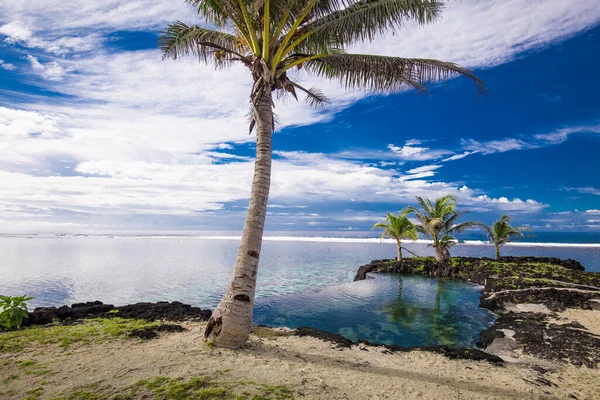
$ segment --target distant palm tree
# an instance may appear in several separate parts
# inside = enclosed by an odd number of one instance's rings
[[[456,243],[456,239],[452,234],[461,232],[470,228],[481,226],[481,223],[474,221],[469,221],[458,223],[458,220],[469,211],[456,212],[456,200],[454,196],[450,195],[446,195],[435,200],[434,204],[429,198],[416,197],[421,209],[411,206],[407,208],[414,212],[419,223],[416,226],[417,231],[432,238],[433,242],[431,246],[435,249],[435,258],[440,263],[447,263],[450,259],[449,249]]]
[[[529,230],[529,227],[512,227],[510,224],[512,217],[503,214],[500,219],[494,222],[492,226],[488,226],[482,225],[486,232],[489,238],[495,245],[496,258],[500,259],[500,248],[507,243],[511,242],[513,240],[517,240],[524,237],[523,231]]]
[[[205,331],[205,339],[211,338],[216,346],[237,348],[245,343],[250,333],[258,267],[270,185],[272,157],[272,135],[275,123],[273,112],[273,92],[278,96],[305,94],[307,102],[314,106],[324,105],[328,99],[317,89],[303,87],[289,75],[293,70],[303,68],[314,75],[339,81],[348,88],[362,89],[374,93],[394,93],[409,89],[426,91],[428,83],[444,80],[461,75],[471,78],[480,92],[485,92],[483,82],[470,71],[452,63],[428,59],[416,59],[359,54],[347,54],[343,49],[358,42],[371,40],[392,28],[399,29],[410,19],[423,25],[433,22],[440,17],[444,2],[439,0],[183,0],[192,5],[210,28],[178,22],[169,25],[158,40],[164,57],[176,59],[185,56],[194,56],[202,62],[220,68],[241,64],[249,69],[253,83],[250,95],[250,133],[256,126],[256,154],[254,175],[242,238],[232,278]]]
[[[374,225],[371,229],[384,229],[380,238],[392,238],[396,240],[397,244],[397,261],[402,261],[402,246],[401,239],[416,240],[417,238],[417,232],[413,223],[409,220],[408,215],[413,211],[405,209],[396,216],[392,213],[388,213],[386,219],[387,222],[380,222]]]

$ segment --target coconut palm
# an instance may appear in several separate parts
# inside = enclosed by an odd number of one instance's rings
[[[416,197],[421,209],[411,206],[407,208],[416,213],[415,216],[420,223],[415,226],[418,232],[428,236],[434,241],[431,245],[435,250],[435,254],[436,260],[440,263],[447,263],[450,259],[450,248],[458,242],[453,234],[462,232],[467,229],[482,226],[478,221],[469,221],[458,223],[459,219],[469,211],[456,212],[456,200],[454,196],[450,195],[446,195],[436,199],[433,203],[429,198],[424,199],[418,196]]]
[[[494,222],[493,226],[488,226],[482,225],[488,236],[495,246],[496,258],[500,259],[500,248],[507,243],[513,240],[517,240],[525,236],[523,232],[530,228],[524,227],[512,227],[510,223],[512,217],[503,214],[500,219]]]
[[[392,213],[388,213],[386,219],[387,222],[380,222],[374,225],[371,229],[383,229],[381,239],[386,238],[392,238],[396,240],[397,244],[397,261],[402,261],[402,246],[401,239],[416,240],[417,238],[417,232],[413,224],[409,219],[408,216],[412,211],[406,209],[402,211],[397,216]]]
[[[483,82],[470,71],[453,63],[427,59],[416,59],[345,53],[344,48],[360,41],[369,41],[393,28],[400,29],[405,22],[412,20],[424,25],[440,18],[443,2],[435,0],[185,0],[205,22],[204,26],[176,22],[168,26],[158,41],[164,58],[196,57],[202,62],[220,68],[241,64],[250,70],[253,84],[250,94],[250,133],[256,127],[256,154],[254,174],[243,234],[232,278],[226,291],[205,330],[205,339],[212,338],[214,345],[235,348],[245,343],[250,332],[257,273],[270,184],[272,153],[272,134],[274,129],[273,94],[279,96],[304,94],[309,105],[322,107],[328,100],[319,89],[304,87],[290,76],[291,72],[302,68],[313,75],[338,80],[348,88],[362,89],[375,93],[393,93],[413,88],[424,92],[430,83],[449,79],[461,75],[473,80],[478,90],[484,92]]]

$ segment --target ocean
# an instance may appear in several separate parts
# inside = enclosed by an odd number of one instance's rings
[[[358,267],[374,259],[393,258],[396,253],[395,244],[388,241],[381,243],[377,238],[353,237],[335,238],[320,234],[312,236],[295,237],[289,236],[266,235],[259,268],[255,323],[293,327],[303,324],[342,333],[349,337],[406,345],[433,344],[416,334],[430,321],[437,321],[439,327],[473,326],[471,330],[460,337],[428,334],[428,338],[439,337],[439,343],[453,342],[464,343],[474,340],[475,334],[494,320],[476,306],[480,288],[463,282],[446,283],[441,280],[421,277],[414,279],[382,278],[366,283],[352,282]],[[0,295],[26,295],[36,298],[29,303],[32,307],[68,304],[93,300],[119,305],[142,301],[178,301],[213,310],[223,294],[235,262],[239,238],[233,235],[197,235],[193,237],[168,235],[150,237],[134,236],[0,236]],[[600,243],[565,243],[520,242],[503,248],[503,255],[527,255],[572,258],[581,262],[588,271],[600,271]],[[483,241],[474,240],[458,244],[451,250],[455,256],[493,257],[494,248]],[[392,310],[410,304],[431,304],[410,314],[421,316],[411,324],[394,318]],[[406,248],[419,255],[432,255],[432,249],[424,242],[405,244]],[[347,315],[331,327],[323,322],[323,310],[328,315]],[[402,286],[404,295],[397,295]],[[383,323],[386,328],[375,328]],[[357,315],[363,323],[358,325]]]

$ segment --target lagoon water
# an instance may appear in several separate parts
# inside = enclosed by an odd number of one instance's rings
[[[441,343],[471,344],[478,332],[493,322],[493,316],[477,307],[479,288],[466,283],[421,277],[404,277],[377,275],[377,279],[360,282],[351,282],[358,267],[374,259],[391,258],[395,255],[395,245],[370,239],[273,238],[264,242],[258,281],[255,323],[293,327],[304,325],[340,333],[350,338],[405,345],[421,345]],[[12,295],[25,294],[36,297],[31,306],[59,305],[96,299],[118,305],[141,301],[177,300],[205,308],[215,309],[229,279],[235,260],[239,240],[230,237],[217,239],[181,237],[114,237],[91,236],[87,237],[0,237],[0,294]],[[600,245],[531,245],[505,247],[504,255],[538,255],[577,259],[590,271],[600,271]],[[493,247],[480,243],[455,245],[452,255],[493,256]],[[431,255],[431,249],[424,244],[406,244],[407,249],[421,255]]]

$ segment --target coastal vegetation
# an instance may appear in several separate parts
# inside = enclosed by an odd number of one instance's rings
[[[456,211],[457,202],[455,197],[451,195],[446,195],[437,199],[433,202],[428,198],[416,197],[420,209],[410,205],[408,209],[415,213],[415,216],[418,222],[416,226],[417,231],[431,238],[433,242],[430,246],[434,247],[437,262],[442,263],[446,263],[450,261],[450,248],[455,245],[457,241],[453,234],[463,232],[464,230],[480,226],[481,224],[476,221],[468,221],[459,223],[459,219],[469,211]]]
[[[354,43],[373,39],[390,28],[400,29],[406,21],[415,21],[424,26],[440,18],[443,2],[430,0],[343,1],[337,0],[269,0],[259,1],[237,0],[186,0],[213,29],[177,22],[168,26],[159,39],[163,57],[176,59],[185,56],[193,56],[220,69],[239,63],[249,69],[253,82],[250,98],[250,133],[256,127],[256,152],[255,167],[248,209],[235,267],[231,280],[205,331],[205,338],[222,347],[237,348],[245,343],[250,333],[258,264],[260,256],[270,185],[272,157],[272,134],[275,126],[273,95],[280,96],[304,94],[309,105],[322,107],[328,100],[319,89],[305,88],[291,78],[290,71],[303,69],[317,76],[340,81],[349,89],[362,89],[375,93],[392,93],[410,89],[426,91],[428,83],[445,80],[461,75],[470,78],[480,92],[485,92],[484,83],[470,71],[453,63],[427,59],[417,59],[346,53],[344,49]]]
[[[402,239],[415,240],[417,239],[417,232],[415,227],[407,216],[413,211],[406,209],[397,214],[397,216],[391,213],[387,213],[386,222],[381,222],[374,225],[372,229],[383,229],[381,236],[381,238],[392,238],[396,240],[397,244],[397,261],[402,261]]]
[[[7,330],[19,328],[28,315],[28,311],[26,302],[33,299],[33,297],[29,297],[25,295],[21,296],[8,296],[0,295],[0,330],[4,329]]]
[[[500,257],[500,248],[511,241],[524,237],[524,231],[529,229],[526,227],[513,227],[510,223],[512,217],[503,214],[500,219],[494,222],[493,226],[488,226],[482,225],[490,240],[494,244],[496,257],[498,260]]]

